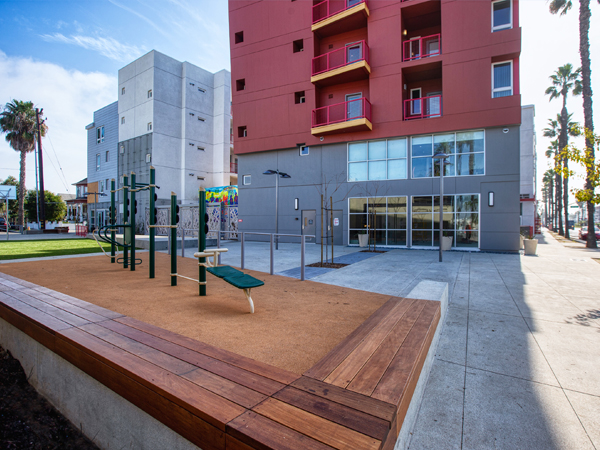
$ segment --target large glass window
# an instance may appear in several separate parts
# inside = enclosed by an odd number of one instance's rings
[[[403,179],[407,178],[407,142],[406,138],[393,139],[352,143],[348,144],[348,181],[388,180],[393,179]]]
[[[358,233],[369,233],[371,243],[376,242],[377,245],[398,246],[407,246],[407,196],[398,196],[400,197],[360,198],[349,198],[349,244],[358,244]]]
[[[438,161],[433,161],[432,156],[439,152],[447,154],[444,176],[459,176],[484,175],[484,165],[485,133],[481,131],[474,131],[422,136],[412,137],[411,142],[412,168],[412,178],[419,178],[438,177],[440,164]]]
[[[105,138],[104,131],[104,126],[100,127],[99,127],[96,129],[97,133],[97,144],[104,142],[104,136]]]
[[[509,96],[513,95],[512,80],[512,61],[505,62],[492,64],[492,97],[495,98]]]
[[[456,248],[478,248],[479,240],[479,195],[458,195],[444,196],[443,209],[443,235],[452,238],[452,246]],[[440,196],[413,196],[412,201],[412,246],[439,247],[439,226]]]
[[[505,29],[512,28],[512,15],[511,0],[500,0],[492,2],[492,31],[499,31]]]

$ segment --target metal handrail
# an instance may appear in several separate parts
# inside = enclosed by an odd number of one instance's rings
[[[441,34],[440,33],[436,34],[427,36],[408,40],[403,42],[403,61],[410,61],[428,57],[436,56],[441,54]],[[424,54],[423,52],[424,42],[429,41],[433,41],[437,39],[438,45],[438,50],[433,52]],[[413,56],[411,53],[411,44],[419,40],[419,49],[417,54]]]
[[[368,99],[361,97],[361,98],[338,103],[314,109],[312,112],[312,128],[321,126],[349,121],[364,118],[371,121],[371,105]],[[348,109],[349,104],[355,102],[360,102],[360,113],[355,116],[350,117]],[[335,108],[334,114],[331,114],[331,110]]]
[[[432,96],[424,97],[412,99],[408,99],[404,101],[404,120],[423,119],[423,118],[440,117],[443,115],[442,99],[442,95],[436,95]],[[433,113],[431,112],[426,112],[426,107],[429,100],[435,98],[439,99],[439,111]],[[419,105],[419,112],[410,111],[412,105]]]
[[[312,24],[315,24],[319,22],[335,15],[341,12],[352,8],[362,3],[367,3],[367,1],[365,0],[358,1],[357,3],[350,5],[345,1],[336,3],[343,3],[345,7],[334,9],[333,12],[331,6],[332,0],[325,0],[313,6],[312,11]]]
[[[357,62],[365,60],[368,65],[369,63],[369,48],[365,40],[361,40],[324,54],[317,56],[312,59],[312,76],[327,72]],[[359,44],[361,48],[361,57],[352,61],[348,61],[348,47],[358,46]],[[341,53],[343,53],[340,58],[337,55]]]

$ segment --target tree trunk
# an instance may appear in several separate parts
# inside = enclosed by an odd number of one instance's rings
[[[562,202],[563,200],[565,224],[564,235],[568,240],[570,236],[568,222],[568,175],[566,172],[568,169],[568,160],[566,156],[562,157],[563,169],[562,177],[563,189]],[[568,112],[566,106],[566,93],[563,92],[563,103],[560,117],[561,121],[561,129],[559,137],[559,154],[562,155],[568,144]]]
[[[26,175],[26,151],[22,150],[20,153],[20,178],[19,183],[18,206],[18,217],[17,221],[19,226],[25,226],[24,219],[24,205],[26,186],[25,187]]]
[[[565,236],[568,240],[570,237],[569,225],[568,214],[569,205],[568,196],[568,176],[564,176],[563,181],[563,200],[564,208],[565,230]],[[566,172],[568,169],[568,159],[565,157],[563,161],[563,167]]]
[[[591,66],[589,46],[589,33],[591,13],[590,4],[590,0],[580,0],[579,17],[580,51],[582,74],[582,90],[584,114],[584,124],[585,128],[589,133],[593,132],[593,114],[592,99],[591,76]],[[588,221],[588,234],[586,248],[597,248],[596,238],[594,231],[595,227],[594,218],[595,206],[591,200],[587,201]],[[586,137],[586,154],[591,164],[587,168],[587,174],[585,186],[589,193],[593,194],[592,187],[592,179],[594,172],[594,149],[592,140]]]
[[[557,216],[558,221],[558,231],[559,235],[564,236],[564,232],[562,218],[562,179],[561,175],[558,170],[555,176],[556,180],[556,195],[557,207],[555,212]],[[560,160],[558,160],[558,156],[556,156],[557,160],[556,165],[557,163],[557,169],[560,168]]]

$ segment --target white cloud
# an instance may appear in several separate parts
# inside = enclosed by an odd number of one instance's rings
[[[108,58],[122,62],[130,62],[145,53],[144,49],[133,45],[122,44],[113,38],[94,37],[79,35],[72,35],[68,37],[60,33],[42,35],[39,37],[48,42],[56,42],[74,45],[97,52]]]
[[[87,133],[84,127],[93,121],[93,112],[117,99],[117,81],[116,77],[97,72],[84,72],[68,70],[55,64],[18,57],[9,57],[0,50],[0,106],[14,99],[34,102],[35,106],[43,108],[49,129],[49,135],[67,180],[70,191],[74,193],[74,187],[69,185],[87,177]],[[44,155],[44,176],[46,189],[55,192],[65,192],[65,184],[48,159],[56,160],[48,138],[43,141]],[[3,179],[10,175],[19,176],[19,155],[5,142],[3,134],[0,138],[0,178]],[[30,153],[27,158],[27,188],[35,188],[34,156]]]

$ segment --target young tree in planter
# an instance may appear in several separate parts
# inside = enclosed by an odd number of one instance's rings
[[[9,209],[8,213],[9,217],[17,217],[18,213],[18,200],[8,200],[8,209]],[[19,182],[14,176],[10,175],[4,180],[0,180],[0,185],[8,186],[12,186],[19,187]],[[0,208],[4,211],[5,206],[5,202],[0,203]]]
[[[45,217],[47,221],[59,221],[65,218],[67,207],[61,197],[49,191],[44,191],[45,209]],[[36,190],[28,190],[25,202],[25,211],[29,221],[35,221],[37,209],[37,205]]]

